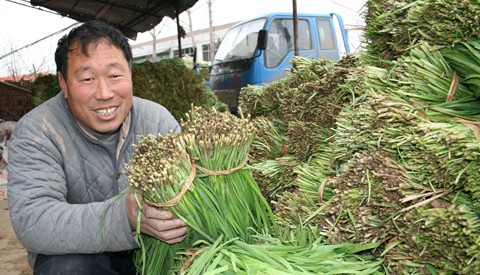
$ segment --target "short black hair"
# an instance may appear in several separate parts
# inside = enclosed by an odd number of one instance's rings
[[[92,44],[98,44],[99,41],[103,40],[110,44],[115,46],[122,50],[127,61],[130,66],[132,65],[132,60],[133,60],[131,48],[127,39],[120,30],[104,22],[97,20],[93,20],[84,23],[81,25],[72,29],[69,33],[63,36],[58,42],[55,54],[55,60],[58,73],[59,71],[65,78],[67,74],[67,68],[68,54],[72,49],[70,48],[73,44],[78,42],[81,47],[82,53],[86,56],[88,56],[88,47]]]

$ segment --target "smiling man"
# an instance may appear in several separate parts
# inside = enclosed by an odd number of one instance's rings
[[[17,237],[29,252],[30,262],[35,274],[135,274],[132,250],[138,247],[135,238],[138,210],[136,200],[131,192],[124,192],[128,186],[128,181],[122,170],[129,161],[133,152],[132,144],[139,143],[141,135],[165,134],[179,131],[179,124],[163,106],[133,96],[131,71],[132,55],[128,40],[117,29],[98,21],[90,21],[76,28],[59,40],[55,56],[59,83],[62,90],[57,96],[39,106],[23,117],[17,124],[9,144],[8,183],[8,197],[11,219]],[[186,224],[167,211],[145,206],[140,217],[142,232],[169,243],[181,242],[186,236]]]

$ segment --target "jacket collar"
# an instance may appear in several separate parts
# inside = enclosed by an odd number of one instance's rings
[[[67,99],[65,99],[63,95],[63,90],[59,95],[62,99],[63,104],[70,116],[73,120],[82,134],[88,139],[92,141],[93,143],[97,144],[100,142],[97,137],[93,135],[91,130],[77,119],[76,118],[71,111],[68,105]],[[119,137],[119,141],[117,147],[116,156],[118,160],[118,158],[120,151],[125,141],[129,131],[131,124],[132,108],[123,122],[120,128]],[[133,104],[132,107],[133,109]]]

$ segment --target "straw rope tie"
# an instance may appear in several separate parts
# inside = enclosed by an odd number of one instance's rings
[[[458,74],[454,71],[453,77],[449,91],[447,95],[446,102],[451,102],[453,99],[457,90],[459,83],[459,79]]]
[[[329,176],[324,179],[319,187],[318,192],[318,200],[321,204],[324,200],[323,199],[323,195],[324,189],[326,185],[331,178],[331,176],[330,178]]]
[[[474,133],[477,140],[480,140],[480,123],[476,121],[471,121],[462,119],[458,121],[461,123],[472,130]]]
[[[170,206],[175,206],[181,199],[190,187],[195,179],[196,173],[195,165],[192,165],[192,167],[189,175],[187,179],[180,192],[173,198],[167,201],[163,202],[152,202],[147,199],[144,198],[146,203],[151,206],[161,207]]]
[[[185,269],[188,267],[195,257],[201,254],[207,250],[208,250],[209,247],[207,246],[208,247],[204,247],[194,252],[191,257],[188,258],[184,263],[180,269],[179,273],[182,274],[183,274]]]
[[[246,165],[248,161],[248,156],[242,163],[237,166],[227,170],[221,171],[216,171],[210,170],[201,166],[195,164],[195,167],[202,172],[206,174],[215,176],[218,175],[225,175],[230,174],[238,170],[242,169]]]
[[[184,195],[190,188],[196,176],[196,169],[197,169],[208,175],[225,175],[230,174],[241,169],[246,165],[248,161],[248,156],[241,164],[237,166],[227,170],[221,171],[213,171],[195,164],[195,161],[192,160],[192,167],[189,175],[187,179],[180,192],[173,198],[167,201],[163,202],[152,202],[145,198],[144,199],[147,204],[151,206],[160,207],[168,207],[175,206],[181,199]]]

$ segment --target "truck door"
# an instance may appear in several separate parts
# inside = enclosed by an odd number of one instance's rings
[[[267,83],[285,77],[287,68],[290,67],[290,60],[294,55],[294,39],[293,18],[274,18],[267,27],[268,33],[268,39],[266,48],[264,52],[263,64],[264,70],[261,70],[260,82]],[[312,58],[316,57],[312,38],[312,28],[308,20],[299,18],[298,23],[298,37],[299,53],[300,55],[308,58]]]
[[[317,40],[315,44],[315,49],[318,53],[317,58],[323,58],[331,60],[340,60],[340,53],[335,33],[334,28],[332,17],[327,17],[323,18],[318,16],[315,20],[315,31],[316,29],[315,39]]]

